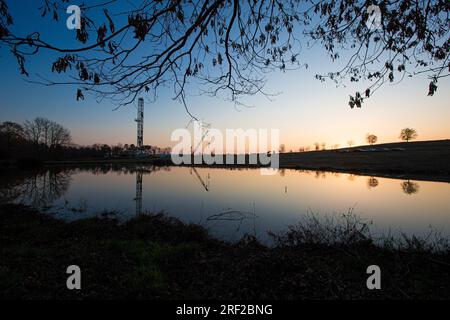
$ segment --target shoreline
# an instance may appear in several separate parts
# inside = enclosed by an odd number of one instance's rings
[[[450,140],[438,140],[436,141],[426,141],[382,144],[371,146],[362,146],[332,150],[286,153],[280,154],[280,162],[279,169],[287,169],[321,171],[354,174],[358,175],[391,178],[395,179],[442,182],[450,183]],[[205,164],[179,165],[173,164],[170,158],[159,158],[154,157],[146,159],[123,158],[111,159],[87,159],[44,161],[43,166],[72,166],[95,165],[109,165],[113,164],[128,165],[182,166],[191,167],[224,168],[236,169],[257,168],[265,167],[260,165],[241,164],[217,164],[209,165]],[[378,152],[362,152],[357,150],[375,148]],[[403,151],[383,151],[387,149],[397,148],[404,149]]]
[[[309,166],[303,165],[294,165],[280,165],[279,169],[297,170],[304,171],[318,171],[338,173],[348,174],[352,174],[360,176],[377,177],[404,180],[410,180],[436,182],[450,183],[450,174],[428,173],[424,173],[397,171],[375,171],[364,169],[351,169],[332,167]],[[96,165],[100,166],[105,165],[111,165],[115,164],[122,165],[149,165],[160,166],[205,168],[218,169],[257,169],[264,168],[263,166],[253,165],[208,165],[204,164],[192,165],[175,165],[172,163],[161,163],[153,161],[123,161],[119,160],[115,161],[99,161],[90,160],[86,161],[73,161],[51,162],[47,162],[43,165],[46,167],[70,166]]]
[[[285,300],[306,299],[442,299],[450,294],[450,287],[442,285],[450,280],[450,251],[444,247],[442,251],[435,251],[419,239],[401,242],[389,237],[383,245],[376,245],[359,219],[342,220],[339,224],[313,230],[306,225],[275,235],[276,244],[273,248],[261,244],[250,235],[235,243],[214,239],[201,225],[187,224],[175,218],[160,214],[143,214],[123,223],[107,218],[91,218],[70,222],[58,220],[29,207],[4,203],[0,208],[2,255],[0,262],[0,291],[4,299],[169,299],[216,299],[220,300],[265,299]],[[81,267],[83,291],[66,290],[66,267],[74,264]],[[367,266],[377,264],[383,271],[382,290],[370,290],[366,288]]]

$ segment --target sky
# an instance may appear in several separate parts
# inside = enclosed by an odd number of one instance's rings
[[[312,147],[315,142],[344,146],[352,139],[356,145],[364,144],[366,133],[377,134],[379,143],[399,141],[400,130],[406,126],[416,128],[420,140],[450,139],[450,92],[449,88],[450,80],[442,79],[434,97],[427,97],[429,79],[425,76],[406,78],[399,83],[385,85],[363,104],[361,109],[350,109],[348,105],[349,94],[366,89],[365,83],[337,87],[331,82],[322,83],[314,78],[315,74],[338,70],[345,61],[332,62],[320,46],[301,52],[300,61],[308,63],[308,68],[285,72],[275,71],[267,75],[266,92],[278,94],[269,101],[265,96],[259,95],[246,98],[245,103],[252,107],[237,107],[231,102],[208,96],[187,96],[190,112],[217,129],[280,129],[280,143],[285,144],[287,150],[297,150],[301,147]],[[136,143],[136,110],[134,106],[126,106],[114,111],[115,106],[108,100],[97,102],[93,96],[87,95],[84,101],[76,101],[75,96],[76,89],[68,86],[46,86],[30,83],[19,73],[16,61],[4,48],[0,48],[0,97],[0,121],[14,121],[20,123],[39,116],[51,119],[70,129],[74,143],[81,145],[89,145],[95,143],[117,144]],[[144,143],[162,147],[175,145],[170,139],[172,131],[186,126],[190,119],[182,104],[172,99],[173,92],[163,87],[155,103],[146,98],[144,133]],[[74,31],[66,29],[64,14],[58,22],[40,18],[34,0],[8,2],[15,21],[14,30],[25,32],[34,29],[41,30],[43,35],[49,34],[59,43],[73,43]],[[47,74],[55,57],[51,54],[44,53],[26,62],[31,77],[40,74]]]

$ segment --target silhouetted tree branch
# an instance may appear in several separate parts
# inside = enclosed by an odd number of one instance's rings
[[[119,106],[131,103],[144,91],[155,96],[161,86],[171,86],[174,91],[174,97],[180,99],[186,107],[186,88],[192,84],[199,88],[201,92],[216,95],[223,93],[232,101],[239,103],[242,96],[264,93],[265,73],[277,69],[284,70],[300,67],[299,57],[303,42],[309,46],[320,43],[333,61],[350,53],[346,65],[340,70],[316,76],[321,82],[329,78],[338,84],[345,80],[353,82],[368,80],[372,83],[363,91],[350,96],[349,107],[358,107],[384,83],[423,73],[431,77],[427,94],[432,95],[436,92],[438,80],[449,75],[449,47],[448,26],[449,2],[445,0],[413,1],[409,0],[381,1],[329,0],[325,1],[297,0],[280,1],[276,0],[247,1],[231,0],[168,0],[143,1],[132,7],[124,3],[124,9],[118,10],[116,1],[106,1],[82,7],[81,29],[76,31],[76,38],[82,45],[71,48],[60,47],[52,43],[53,39],[43,39],[37,30],[20,36],[13,31],[13,20],[5,0],[0,0],[0,44],[10,50],[17,60],[20,72],[27,77],[26,59],[45,50],[60,53],[58,59],[50,66],[52,72],[70,74],[63,80],[52,80],[41,78],[39,82],[47,85],[70,84],[78,86],[76,98],[83,99],[85,91],[93,92],[99,97],[110,97]],[[42,17],[50,15],[55,20],[59,19],[58,9],[68,0],[42,0]],[[369,16],[367,9],[370,5],[378,5],[382,16],[380,28],[374,31],[367,23]],[[103,19],[98,19],[99,10],[103,11]]]

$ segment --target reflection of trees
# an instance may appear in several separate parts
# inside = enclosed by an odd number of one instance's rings
[[[47,206],[65,194],[70,184],[72,171],[68,170],[58,170],[50,169],[48,170],[34,175],[24,180],[20,185],[21,191],[18,199],[26,203],[36,207],[42,207]]]
[[[88,172],[92,174],[97,175],[106,174],[110,172],[113,172],[121,174],[134,174],[137,172],[146,173],[150,173],[160,171],[170,171],[170,167],[168,166],[141,165],[130,164],[132,165],[114,163],[109,164],[104,164],[100,165],[96,164],[88,165],[84,165],[81,167],[76,168],[76,172]]]
[[[0,185],[0,202],[2,203],[6,203],[12,201],[14,201],[21,193],[21,187],[20,182],[24,181],[23,180],[23,177],[19,177],[3,176]]]
[[[52,167],[48,169],[30,172],[18,171],[12,171],[4,174],[0,182],[0,202],[4,203],[14,201],[42,208],[50,205],[56,200],[64,195],[69,187],[72,175],[77,173],[88,172],[94,175],[104,175],[113,172],[121,174],[136,174],[137,180],[137,199],[142,198],[139,195],[139,181],[143,181],[141,176],[159,171],[170,171],[170,166],[136,165],[116,164],[97,165],[85,165],[77,167]],[[140,200],[137,204],[137,211],[141,211],[139,207]]]
[[[404,193],[409,195],[417,193],[420,187],[418,183],[408,180],[403,182],[402,182],[401,186]]]
[[[367,185],[369,189],[377,187],[378,185],[379,184],[378,179],[374,178],[375,177],[370,177],[367,181]]]
[[[324,171],[315,171],[315,178],[326,178],[326,172]]]
[[[2,181],[0,188],[0,199],[2,202],[17,201],[34,206],[39,207],[47,206],[65,194],[70,184],[71,177],[73,170],[49,168],[51,169],[37,171],[22,177],[20,172],[11,172],[10,177]]]

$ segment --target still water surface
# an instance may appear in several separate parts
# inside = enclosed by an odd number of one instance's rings
[[[303,219],[309,211],[324,216],[345,213],[351,208],[356,215],[373,222],[372,230],[376,233],[397,232],[401,231],[410,234],[424,234],[428,232],[430,225],[442,231],[447,236],[450,230],[450,183],[404,180],[317,171],[281,170],[275,176],[261,176],[259,169],[238,169],[170,167],[107,167],[86,168],[54,168],[31,175],[22,180],[15,188],[16,201],[44,208],[50,214],[69,221],[99,215],[114,210],[118,219],[126,219],[143,212],[156,212],[163,211],[184,221],[202,224],[216,237],[228,240],[238,240],[246,233],[255,235],[264,242],[271,242],[267,231],[277,232]]]

